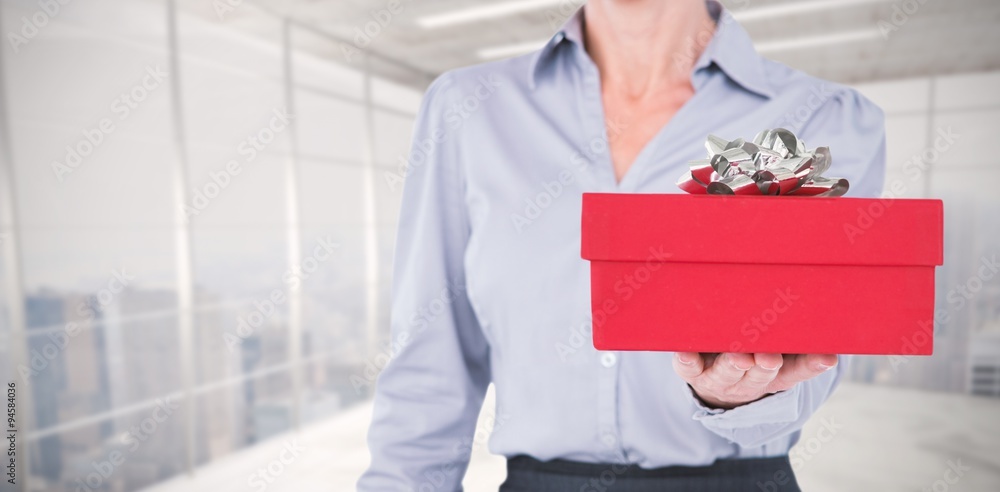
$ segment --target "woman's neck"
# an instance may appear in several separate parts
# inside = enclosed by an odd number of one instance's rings
[[[702,0],[590,0],[584,8],[586,48],[601,73],[603,87],[629,99],[640,99],[668,88],[689,84],[692,68],[711,39],[715,29],[715,23]]]

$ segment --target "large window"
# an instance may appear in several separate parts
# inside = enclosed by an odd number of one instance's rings
[[[371,385],[357,383],[385,335],[389,267],[400,188],[387,186],[380,173],[394,169],[405,148],[426,75],[416,73],[408,85],[380,78],[362,66],[337,63],[321,53],[340,53],[341,42],[247,4],[225,19],[180,8],[170,23],[171,2],[103,0],[65,6],[17,50],[4,46],[2,69],[9,148],[4,153],[13,195],[0,197],[0,247],[5,248],[0,291],[0,373],[19,384],[30,431],[26,435],[32,490],[134,490],[295,427],[325,417],[370,396]],[[23,17],[37,14],[38,4],[29,1],[0,3],[3,32],[20,32]],[[96,467],[118,453],[129,463],[105,475]],[[390,63],[372,58],[365,66]]]

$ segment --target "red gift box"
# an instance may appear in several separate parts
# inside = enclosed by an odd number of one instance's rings
[[[929,355],[933,352],[934,282],[935,265],[942,265],[943,221],[941,200],[655,194],[614,194],[588,193],[583,196],[582,257],[590,261],[594,347],[600,350],[778,353],[885,354]]]

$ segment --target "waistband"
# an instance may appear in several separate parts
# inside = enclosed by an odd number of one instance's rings
[[[783,471],[791,475],[792,471],[788,456],[761,458],[731,459],[722,459],[706,466],[670,466],[652,469],[642,468],[636,465],[591,463],[578,462],[558,459],[544,462],[525,455],[520,455],[508,459],[507,464],[508,473],[525,471],[566,476],[589,477],[598,476],[609,471],[621,478],[709,477],[714,476],[754,476],[762,473]]]

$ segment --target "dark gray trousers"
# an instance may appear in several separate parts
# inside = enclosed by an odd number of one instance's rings
[[[720,460],[709,466],[699,467],[674,466],[655,469],[643,469],[633,465],[594,464],[560,460],[542,462],[528,456],[518,456],[507,460],[508,475],[499,492],[662,492],[666,491],[705,492],[800,492],[787,456],[768,458]]]

